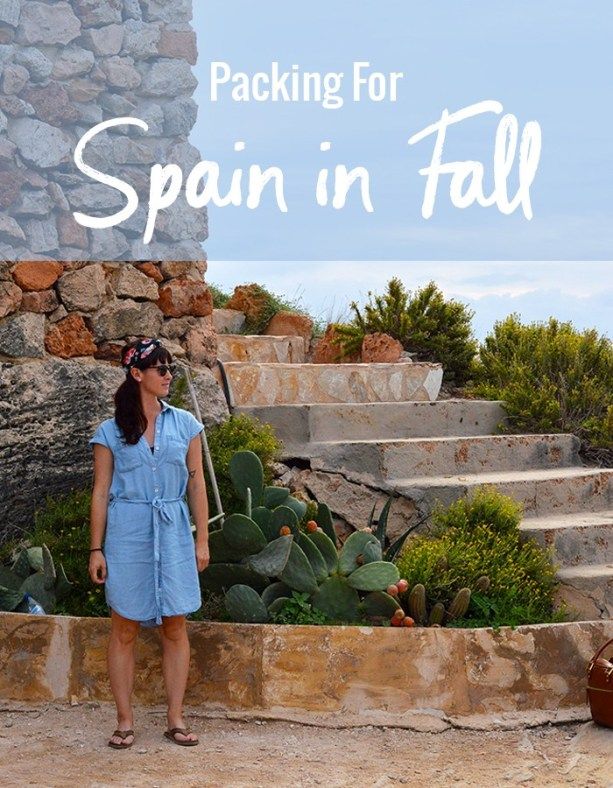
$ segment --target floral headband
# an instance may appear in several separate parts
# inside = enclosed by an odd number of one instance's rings
[[[137,366],[143,361],[157,348],[163,346],[159,339],[151,338],[144,338],[126,352],[122,359],[122,365],[128,372],[130,368]]]

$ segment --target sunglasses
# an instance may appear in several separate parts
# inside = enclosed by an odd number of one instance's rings
[[[165,377],[168,372],[174,377],[177,373],[177,368],[175,364],[169,365],[165,364],[162,364],[149,367],[146,369],[156,370],[160,377]]]

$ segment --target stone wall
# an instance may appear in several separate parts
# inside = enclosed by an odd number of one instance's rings
[[[201,156],[187,140],[198,110],[191,96],[197,83],[191,68],[198,58],[195,31],[191,28],[192,0],[4,0],[0,5],[0,260],[31,260],[40,257],[62,260],[205,260],[201,245],[207,236],[206,209],[194,210],[181,198],[160,215],[152,242],[146,246],[142,240],[146,219],[151,165],[177,163],[186,175]],[[99,122],[128,115],[148,123],[148,131],[129,125],[118,126],[96,136],[85,148],[84,162],[97,170],[122,179],[136,190],[141,203],[135,213],[115,228],[91,230],[74,222],[74,210],[93,216],[111,216],[126,205],[126,197],[119,191],[89,178],[78,170],[73,159],[78,140]]]
[[[91,474],[91,451],[87,441],[100,421],[113,415],[112,395],[124,377],[118,360],[123,343],[144,335],[159,336],[175,358],[187,362],[193,370],[202,416],[209,425],[223,420],[228,414],[225,398],[210,369],[216,358],[216,336],[211,323],[212,299],[203,278],[206,267],[204,262],[94,263],[24,262],[0,264],[0,540],[31,523],[33,511],[50,495],[89,485]]]
[[[297,626],[190,621],[191,662],[186,703],[205,713],[289,719],[320,725],[385,725],[436,731],[451,727],[497,728],[590,719],[585,694],[587,664],[597,649],[613,635],[612,622],[596,621],[486,629],[414,628],[335,626]],[[69,701],[74,695],[81,702],[111,699],[105,655],[110,620],[0,613],[0,698],[21,701]],[[157,632],[146,630],[138,642],[135,693],[138,703],[156,705],[164,697]],[[28,659],[14,659],[14,655],[27,653]]]

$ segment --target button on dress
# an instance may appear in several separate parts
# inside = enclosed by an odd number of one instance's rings
[[[156,419],[153,453],[143,434],[136,445],[124,444],[121,431],[113,418],[102,422],[88,443],[104,445],[112,451],[114,462],[113,476],[109,494],[104,549],[107,566],[105,593],[107,604],[121,616],[139,622],[147,627],[162,624],[162,616],[185,615],[201,608],[201,596],[188,506],[185,499],[188,477],[186,458],[189,442],[205,428],[191,413],[161,401],[162,410]]]

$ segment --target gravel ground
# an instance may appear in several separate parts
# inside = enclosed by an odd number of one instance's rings
[[[409,786],[580,786],[613,787],[613,732],[588,723],[547,726],[509,731],[482,732],[451,729],[438,733],[425,733],[396,728],[326,728],[280,721],[238,720],[206,716],[193,709],[187,716],[202,742],[198,747],[180,748],[163,738],[164,718],[161,711],[143,707],[136,708],[136,740],[131,750],[115,751],[105,745],[115,725],[114,708],[111,704],[86,703],[76,706],[53,704],[37,705],[5,704],[0,707],[0,784],[4,786],[161,786],[229,786],[233,788],[281,786]]]

